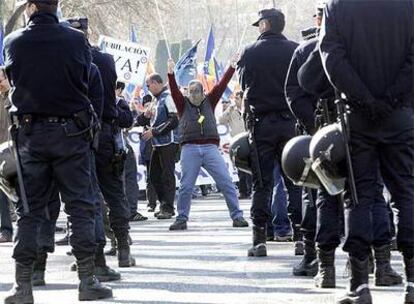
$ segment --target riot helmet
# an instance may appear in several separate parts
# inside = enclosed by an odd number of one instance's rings
[[[250,158],[250,153],[249,132],[242,132],[234,137],[231,141],[230,144],[229,152],[231,160],[238,170],[252,175],[251,163]]]
[[[345,183],[347,174],[346,165],[346,161],[345,144],[342,132],[342,129],[339,123],[335,123],[319,129],[313,137],[311,141],[309,150],[312,163],[312,169],[315,173],[323,186],[330,195],[335,195],[339,194],[345,190]]]
[[[288,141],[283,150],[282,155],[281,162],[282,168],[287,177],[297,186],[302,186],[316,189],[320,188],[321,185],[316,175],[311,168],[312,163],[310,157],[309,148],[312,137],[308,135],[303,135],[295,137]]]

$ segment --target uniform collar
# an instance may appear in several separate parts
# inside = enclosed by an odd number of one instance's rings
[[[57,24],[60,22],[55,14],[43,13],[36,12],[30,17],[28,25],[39,24]]]
[[[280,33],[276,33],[271,31],[268,31],[263,33],[258,37],[258,41],[259,40],[273,39],[286,40],[286,37],[284,35]]]

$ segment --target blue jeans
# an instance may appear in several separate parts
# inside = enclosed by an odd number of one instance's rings
[[[240,209],[236,189],[228,172],[227,167],[216,145],[210,144],[199,145],[191,144],[187,144],[182,147],[180,161],[182,173],[180,181],[180,185],[177,205],[178,213],[177,219],[188,220],[189,216],[192,195],[195,183],[201,167],[205,168],[214,180],[218,188],[224,196],[229,210],[230,216],[233,220],[242,217],[244,213]]]
[[[273,174],[274,182],[273,192],[271,206],[272,220],[271,222],[273,229],[268,232],[269,236],[273,234],[279,236],[284,236],[292,234],[291,223],[288,216],[287,200],[285,184],[282,176],[278,162],[275,162],[275,166]]]

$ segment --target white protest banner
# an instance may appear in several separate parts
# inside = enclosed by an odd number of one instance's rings
[[[146,76],[150,53],[150,48],[144,47],[136,43],[116,39],[106,36],[100,36],[98,44],[103,52],[107,53],[113,56],[115,61],[118,80],[124,82],[142,86]]]

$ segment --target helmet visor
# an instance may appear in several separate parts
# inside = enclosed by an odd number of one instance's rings
[[[329,171],[324,168],[323,163],[320,158],[318,158],[313,162],[312,167],[312,169],[315,173],[322,185],[330,195],[334,196],[339,194],[343,192],[345,189],[345,184],[346,178],[338,176]]]

